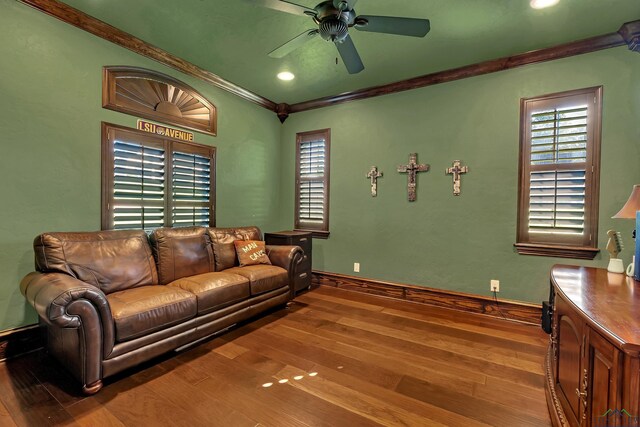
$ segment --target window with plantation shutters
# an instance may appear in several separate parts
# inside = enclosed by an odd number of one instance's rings
[[[518,233],[516,246],[519,253],[526,254],[591,259],[597,254],[598,193],[601,113],[601,87],[555,94],[521,100],[521,131]]]
[[[295,220],[294,229],[299,230],[312,231],[315,237],[327,237],[329,233],[329,164],[330,142],[330,129],[298,133],[296,140],[296,168],[295,191]]]
[[[197,144],[183,142],[129,128],[103,123],[102,202],[102,229],[138,229],[151,230],[158,227],[187,226],[214,226],[214,180],[215,148]]]

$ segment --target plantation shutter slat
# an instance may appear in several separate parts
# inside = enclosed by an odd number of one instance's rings
[[[325,130],[298,134],[297,141],[296,176],[296,222],[295,229],[321,231],[328,232],[328,171],[329,131]]]
[[[175,151],[172,154],[172,198],[173,202],[172,215],[172,222],[174,226],[208,226],[210,222],[210,216],[211,160],[205,156]]]
[[[529,232],[536,233],[560,233],[580,235],[584,233],[585,219],[585,188],[586,170],[581,170],[567,171],[532,172],[530,179],[529,228]]]
[[[164,225],[165,159],[165,150],[158,149],[135,143],[115,140],[113,146],[113,229],[151,229]]]
[[[531,154],[530,159],[532,165],[541,164],[566,163],[582,163],[587,161],[587,105],[576,108],[561,108],[534,113],[531,117]]]
[[[541,255],[547,252],[555,256],[593,258],[597,252],[597,181],[599,170],[600,107],[600,88],[592,88],[524,100],[522,105],[521,185],[519,196],[518,241],[516,245],[519,252]],[[537,244],[539,249],[532,249]]]

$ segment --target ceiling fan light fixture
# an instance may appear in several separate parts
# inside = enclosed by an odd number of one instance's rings
[[[340,42],[346,38],[348,34],[348,27],[347,23],[340,19],[333,17],[329,17],[324,19],[320,22],[319,31],[322,38],[328,41],[336,42]]]
[[[531,0],[530,2],[530,6],[535,9],[541,9],[550,7],[554,6],[559,3],[559,0]]]
[[[296,76],[292,73],[288,71],[284,71],[277,74],[277,78],[283,81],[290,81],[294,79],[295,77]]]

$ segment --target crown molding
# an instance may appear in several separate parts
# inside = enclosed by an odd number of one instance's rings
[[[544,62],[626,45],[632,50],[640,51],[640,21],[634,21],[625,24],[616,32],[533,51],[433,73],[392,83],[367,88],[289,105],[289,114],[341,104],[347,102],[375,97],[424,87],[506,70],[526,65]]]
[[[623,25],[618,32],[623,38],[628,46],[629,50],[631,50],[640,53],[640,20],[629,22]]]
[[[515,68],[521,66],[544,62],[626,45],[629,49],[640,53],[640,19],[623,24],[618,32],[606,34],[550,47],[424,75],[400,81],[306,101],[289,105],[285,103],[279,104],[241,87],[170,53],[78,10],[57,0],[17,0],[58,19],[125,48],[206,82],[276,113],[282,124],[290,114],[410,90]]]
[[[274,112],[276,111],[276,103],[270,100],[237,85],[215,74],[159,48],[113,26],[84,13],[66,4],[56,0],[17,0],[20,2],[92,34],[184,73],[200,79],[219,88]]]

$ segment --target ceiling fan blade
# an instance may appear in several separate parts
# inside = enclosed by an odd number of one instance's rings
[[[308,7],[282,0],[252,0],[251,3],[260,5],[264,7],[283,12],[304,16],[316,16],[316,11]]]
[[[333,4],[336,9],[344,11],[352,10],[357,2],[357,0],[333,0]]]
[[[408,18],[398,17],[361,15],[357,17],[355,23],[355,28],[361,31],[383,33],[400,35],[418,37],[423,37],[430,31],[430,21],[427,19]]]
[[[299,35],[288,41],[279,47],[270,52],[267,56],[274,58],[281,58],[287,55],[315,37],[318,33],[318,29],[310,29],[312,30],[307,30]]]
[[[356,74],[363,70],[364,66],[350,35],[346,35],[348,36],[341,42],[335,43],[339,53],[350,75],[351,74]]]

